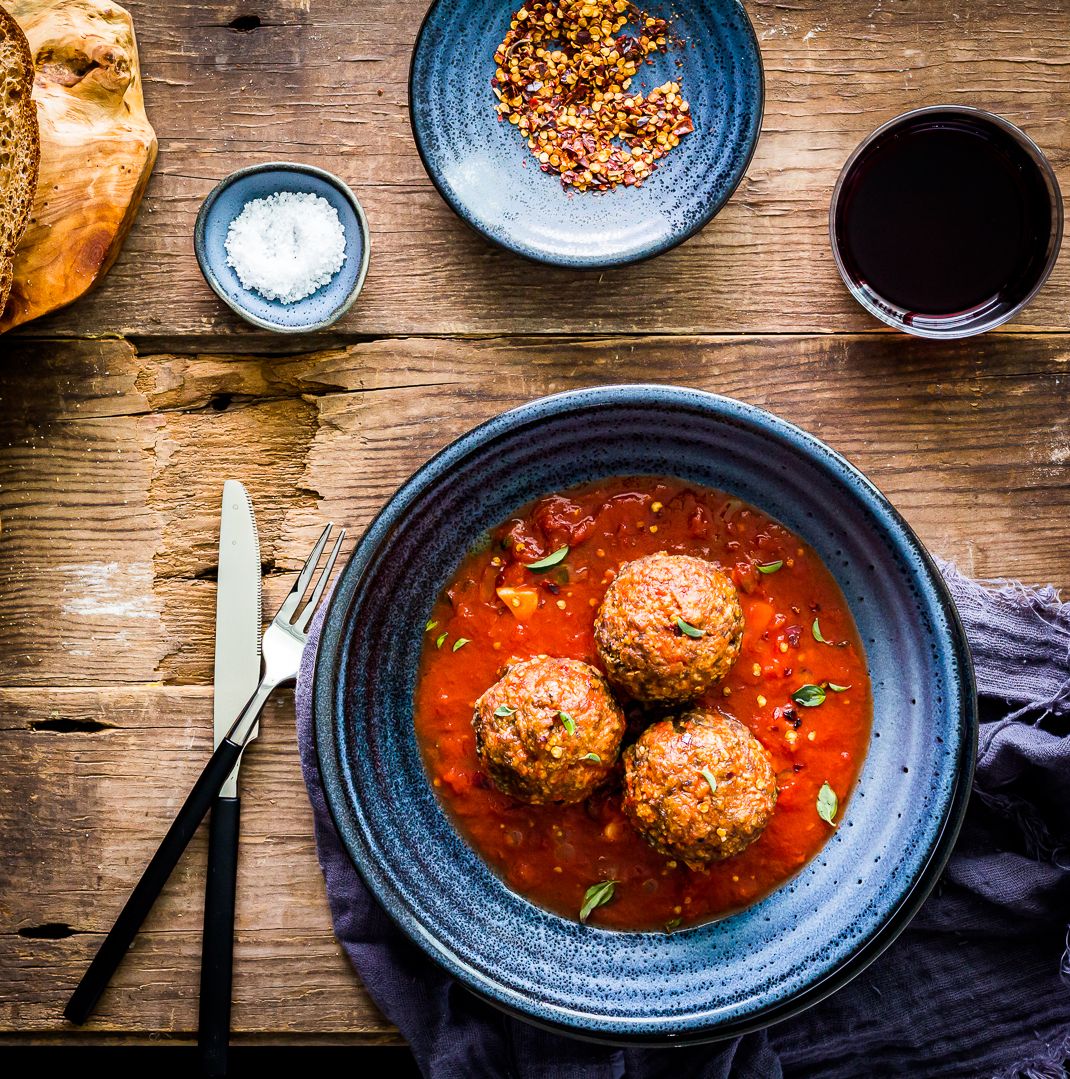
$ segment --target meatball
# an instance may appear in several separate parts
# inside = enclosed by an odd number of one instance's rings
[[[638,701],[676,703],[693,699],[725,676],[740,653],[744,620],[734,584],[712,564],[700,558],[661,552],[625,564],[609,587],[595,619],[595,636],[598,653],[610,681]]]
[[[693,870],[740,853],[759,837],[771,817],[777,798],[776,779],[768,752],[749,730],[736,719],[696,707],[675,718],[654,723],[624,754],[624,810],[638,831],[658,852],[681,860]]]
[[[512,664],[501,679],[476,701],[473,719],[478,756],[496,788],[519,799],[534,804],[580,802],[592,793],[606,778],[617,761],[626,722],[601,673],[588,664],[574,660],[539,656]]]

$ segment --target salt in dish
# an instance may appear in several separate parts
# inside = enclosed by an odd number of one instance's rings
[[[285,333],[305,333],[329,327],[350,309],[360,292],[369,266],[370,240],[368,224],[361,205],[350,188],[339,177],[313,166],[287,162],[277,162],[243,168],[226,177],[210,192],[199,211],[194,234],[194,246],[199,266],[210,288],[242,319],[262,329]],[[296,265],[286,272],[255,254],[257,248],[296,255]],[[250,224],[250,234],[240,241],[232,227],[252,204],[260,204],[241,225]],[[324,213],[318,226],[312,225],[310,207],[317,206],[324,201],[337,218],[337,225]],[[280,234],[271,232],[263,208],[284,223]],[[339,240],[341,248],[341,265],[337,267]],[[241,267],[245,281],[239,276],[235,262]],[[296,198],[300,213],[293,214]]]
[[[267,299],[289,304],[311,295],[331,280],[342,267],[345,256],[345,230],[335,209],[323,197],[310,193],[283,191],[266,197],[249,200],[230,224],[225,242],[228,265],[234,268],[244,288],[256,291]]]

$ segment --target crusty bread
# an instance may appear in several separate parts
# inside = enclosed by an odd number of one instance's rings
[[[26,37],[14,19],[0,5],[0,313],[5,306],[12,282],[12,265],[16,248],[24,232],[32,210],[37,184],[40,155],[40,143],[36,108],[31,97],[34,78],[34,65]]]

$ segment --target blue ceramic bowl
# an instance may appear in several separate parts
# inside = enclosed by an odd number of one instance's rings
[[[542,172],[516,127],[497,118],[490,80],[495,70],[493,57],[521,0],[436,0],[428,11],[416,41],[410,73],[410,114],[415,140],[428,174],[445,200],[467,224],[501,246],[541,263],[596,270],[631,263],[669,250],[702,228],[728,200],[743,176],[759,137],[764,95],[761,55],[751,24],[739,0],[692,0],[673,6],[666,0],[647,0],[638,6],[651,14],[671,17],[672,31],[687,43],[656,55],[652,66],[643,65],[632,86],[652,88],[672,79],[681,80],[696,125],[640,188],[620,188],[606,193],[565,191],[557,175]]]
[[[285,333],[303,333],[322,329],[334,323],[352,306],[362,287],[368,269],[370,246],[368,226],[362,207],[351,189],[341,179],[322,169],[297,163],[277,162],[243,168],[227,176],[209,194],[202,205],[195,224],[194,247],[203,276],[218,296],[242,318],[260,328]],[[306,298],[290,304],[268,299],[242,285],[234,269],[227,264],[226,237],[230,225],[247,202],[283,191],[317,194],[333,205],[345,230],[345,257],[342,267],[328,283]]]
[[[977,725],[970,656],[952,601],[918,539],[881,494],[851,465],[815,438],[768,413],[726,398],[672,387],[620,386],[551,396],[502,415],[467,434],[427,463],[401,488],[369,528],[340,577],[326,616],[315,675],[314,722],[325,789],[343,843],[374,894],[405,932],[436,961],[486,999],[531,1021],[583,1036],[617,1042],[654,1043],[722,1038],[770,1023],[819,1000],[864,968],[901,931],[935,882],[957,833],[971,787]],[[547,913],[510,890],[455,831],[429,784],[414,733],[412,702],[425,621],[433,601],[469,547],[516,508],[538,496],[585,481],[621,474],[674,475],[730,492],[775,516],[816,548],[844,591],[868,654],[874,697],[873,739],[858,783],[824,849],[789,882],[752,907],[725,919],[673,934],[605,931]]]

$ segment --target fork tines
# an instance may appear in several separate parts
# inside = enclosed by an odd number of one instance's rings
[[[302,598],[307,590],[324,550],[333,527],[333,523],[327,523],[295,582],[293,587],[280,608],[279,618],[291,622],[298,631],[304,633],[317,607],[331,575],[346,534],[345,528],[341,529],[308,601],[298,616],[294,617]]]

